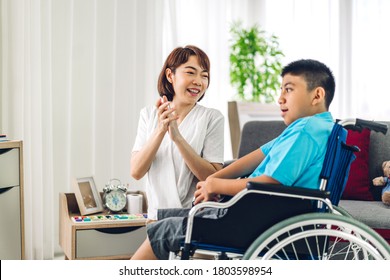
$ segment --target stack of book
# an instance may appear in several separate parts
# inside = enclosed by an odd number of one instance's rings
[[[4,134],[0,134],[0,142],[8,141],[7,136]]]

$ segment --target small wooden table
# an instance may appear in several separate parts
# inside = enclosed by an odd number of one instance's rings
[[[60,193],[60,245],[64,251],[65,255],[65,259],[77,260],[78,259],[129,259],[132,255],[144,241],[146,237],[146,229],[145,227],[146,219],[138,219],[122,221],[77,222],[75,222],[71,217],[80,216],[80,214],[75,195],[74,193]],[[91,215],[108,215],[108,212]]]

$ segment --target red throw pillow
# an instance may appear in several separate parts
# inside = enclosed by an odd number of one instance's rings
[[[369,169],[369,155],[370,133],[370,129],[363,129],[362,132],[349,130],[347,138],[347,145],[355,145],[360,148],[360,152],[355,152],[356,158],[352,163],[350,169],[349,177],[344,191],[341,199],[352,200],[360,200],[373,201],[373,196],[369,190],[370,186]]]

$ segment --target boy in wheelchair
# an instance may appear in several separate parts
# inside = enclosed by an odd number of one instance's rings
[[[327,66],[320,62],[308,59],[295,61],[285,66],[282,72],[282,84],[280,96],[278,100],[281,111],[281,115],[287,127],[280,136],[210,176],[204,182],[198,182],[194,203],[216,200],[221,195],[228,195],[233,196],[246,187],[247,182],[251,181],[309,188],[318,188],[320,183],[319,175],[321,171],[326,151],[327,141],[334,125],[333,117],[328,110],[333,98],[335,90],[335,82],[333,74]],[[185,236],[186,226],[186,218],[190,209],[161,209],[158,213],[159,220],[154,223],[147,225],[147,238],[131,259],[168,259],[170,251],[178,251]],[[198,215],[217,218],[225,213],[219,209],[206,209],[197,214]],[[247,174],[252,174],[247,178],[239,178]]]

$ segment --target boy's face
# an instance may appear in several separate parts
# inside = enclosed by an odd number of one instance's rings
[[[315,89],[311,92],[307,92],[307,84],[303,77],[286,74],[283,78],[282,82],[281,93],[278,102],[280,106],[282,116],[286,125],[289,125],[297,119],[315,114],[313,110],[313,101],[315,94]]]

